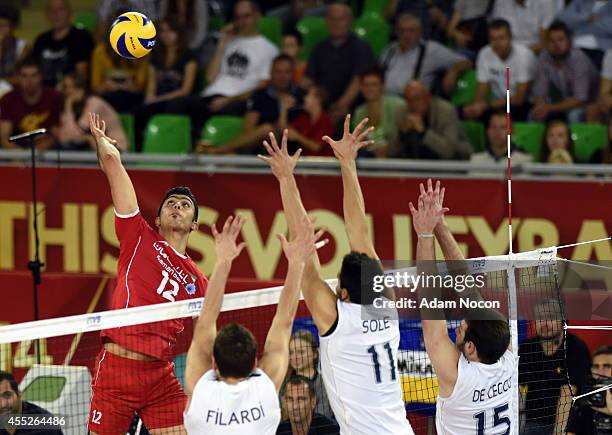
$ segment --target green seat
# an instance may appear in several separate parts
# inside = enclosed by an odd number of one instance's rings
[[[191,121],[189,117],[181,115],[172,115],[160,114],[151,118],[146,128],[144,137],[143,150],[144,153],[186,153],[192,150],[191,131]]]
[[[131,152],[136,152],[135,135],[135,125],[134,116],[129,113],[121,113],[119,115],[122,126],[127,137],[129,146],[128,151]]]
[[[86,30],[90,32],[93,32],[97,22],[97,18],[95,13],[82,13],[77,15],[74,21],[74,25],[78,28]]]
[[[545,129],[545,125],[537,122],[512,122],[512,142],[519,146],[524,151],[530,154],[533,158],[533,162],[539,162],[541,158],[541,148]]]
[[[463,121],[463,126],[467,136],[470,141],[473,145],[476,152],[484,150],[485,148],[486,141],[484,124],[478,121]]]
[[[589,162],[594,153],[598,150],[603,150],[607,147],[608,135],[607,126],[598,124],[582,123],[574,123],[570,125],[574,145],[574,151],[577,162]]]
[[[475,70],[471,69],[466,71],[458,78],[456,87],[451,96],[451,102],[457,106],[461,106],[469,104],[473,102],[476,94],[477,83]]]
[[[353,27],[354,32],[367,42],[371,48],[375,58],[378,58],[389,41],[390,35],[390,26],[383,18],[376,15],[366,15],[359,18],[355,23]]]
[[[278,47],[280,47],[282,38],[282,25],[281,21],[279,17],[271,16],[263,16],[259,21],[258,27],[261,34]]]
[[[309,59],[312,50],[317,43],[327,38],[328,36],[328,29],[324,18],[320,17],[308,17],[308,16],[300,19],[297,23],[296,27],[298,31],[302,36],[303,42],[302,59]]]
[[[211,15],[209,18],[208,28],[208,32],[220,31],[224,26],[226,23],[224,17],[220,15]]]
[[[209,118],[202,130],[202,139],[207,142],[213,145],[224,145],[242,133],[244,119],[236,116],[226,116],[218,115]]]
[[[389,0],[364,0],[363,5],[362,12],[362,16],[372,15],[376,15],[380,17],[380,18],[384,18],[384,12]]]

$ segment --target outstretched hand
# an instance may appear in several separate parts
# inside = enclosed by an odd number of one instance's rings
[[[285,129],[282,136],[280,149],[275,136],[271,131],[269,134],[269,142],[264,139],[263,144],[269,155],[269,156],[258,155],[257,157],[261,160],[269,164],[275,177],[280,180],[281,179],[291,176],[301,154],[302,150],[299,148],[293,156],[289,155],[287,147],[288,130]]]
[[[114,145],[118,142],[116,140],[112,139],[106,135],[106,128],[105,121],[100,119],[99,114],[90,112],[89,114],[90,120],[90,131],[98,143],[102,138],[107,140]]]
[[[246,245],[244,242],[237,245],[236,240],[246,220],[241,216],[239,215],[235,217],[228,217],[223,227],[222,232],[219,233],[215,225],[212,226],[212,233],[215,239],[217,259],[217,261],[231,261],[238,256]]]
[[[364,130],[369,118],[365,118],[357,125],[352,133],[350,131],[350,123],[351,115],[347,114],[345,118],[343,135],[341,139],[337,141],[333,140],[329,136],[325,136],[321,139],[332,147],[335,156],[341,161],[352,161],[356,159],[358,150],[375,142],[372,140],[364,140],[374,129],[373,125]]]
[[[409,206],[413,219],[413,226],[417,234],[432,234],[435,227],[449,209],[443,206],[444,193],[445,189],[440,189],[440,185],[439,180],[436,184],[435,190],[433,187],[431,178],[427,183],[427,189],[420,183],[420,195],[418,199],[418,210],[410,201]]]
[[[299,223],[296,229],[296,234],[293,240],[290,243],[283,234],[278,234],[278,238],[281,242],[284,253],[290,263],[304,263],[315,253],[316,249],[315,245],[325,232],[325,228],[320,229],[316,234],[314,231],[313,221],[307,218],[303,218]],[[328,240],[324,240],[325,244]]]

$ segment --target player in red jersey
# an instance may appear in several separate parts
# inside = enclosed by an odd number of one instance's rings
[[[198,206],[195,198],[187,187],[177,187],[169,190],[162,201],[155,222],[157,231],[150,227],[140,213],[134,188],[112,139],[105,135],[105,123],[95,114],[90,114],[90,130],[96,140],[98,161],[109,182],[116,216],[115,221],[116,234],[120,242],[117,282],[112,301],[112,309],[118,309],[202,297],[208,282],[186,253],[189,234],[197,228]],[[174,366],[171,360],[177,335],[183,331],[183,320],[171,320],[144,325],[116,328],[102,331],[101,335],[104,346],[97,358],[92,379],[92,396],[88,427],[95,434],[125,434],[135,414],[139,415],[148,429],[155,434],[184,433],[183,419],[186,397],[174,373]]]

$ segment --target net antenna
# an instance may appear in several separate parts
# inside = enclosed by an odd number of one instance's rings
[[[518,304],[515,268],[513,257],[512,205],[512,194],[511,183],[512,179],[511,160],[511,138],[512,132],[510,102],[510,67],[506,65],[506,102],[507,124],[507,186],[508,208],[508,230],[509,252],[508,254],[509,264],[506,270],[508,290],[508,310],[512,349],[514,354],[518,355],[519,344],[518,339]],[[518,357],[516,360],[514,373],[512,377],[512,383],[516,388],[515,394],[512,397],[511,410],[512,420],[517,423],[512,426],[515,428],[519,426],[520,416],[520,394],[518,372]]]

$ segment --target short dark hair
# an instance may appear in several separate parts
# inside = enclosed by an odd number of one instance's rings
[[[253,12],[257,14],[261,14],[261,8],[258,2],[254,0],[236,0],[234,4],[233,11],[235,11],[235,8],[238,3],[242,2],[246,2],[250,4]]]
[[[217,368],[221,376],[237,378],[246,378],[251,372],[255,363],[257,344],[253,335],[248,329],[241,325],[236,323],[230,323],[219,330],[214,342],[213,353]]]
[[[295,30],[291,30],[291,31],[286,32],[281,36],[286,37],[294,37],[296,40],[299,46],[303,46],[303,37],[301,33]]]
[[[554,20],[548,28],[546,33],[549,33],[553,31],[563,31],[567,38],[571,40],[572,33],[570,29],[564,22],[559,20]]]
[[[593,358],[600,355],[608,355],[612,354],[612,345],[605,345],[600,347],[594,352],[593,357]]]
[[[500,18],[491,21],[488,26],[488,31],[501,29],[503,28],[507,30],[510,35],[512,35],[511,25],[510,24],[507,20]]]
[[[0,371],[0,382],[5,381],[5,380],[9,381],[11,388],[15,393],[20,394],[17,382],[13,374],[10,373],[5,371]]]
[[[197,200],[192,192],[189,187],[181,186],[177,186],[168,190],[165,194],[160,204],[157,212],[157,216],[159,217],[164,203],[170,196],[175,195],[183,195],[188,197],[192,201],[194,208],[194,213],[193,222],[197,222],[198,218],[198,213],[199,213]]]
[[[292,67],[296,66],[295,65],[295,60],[290,56],[286,54],[279,54],[273,59],[272,63],[273,67],[277,62],[280,62],[285,61],[291,63]]]
[[[39,61],[34,57],[32,56],[28,56],[19,62],[16,69],[17,71],[21,71],[23,68],[30,67],[34,67],[38,69],[40,71],[42,71],[41,65]]]
[[[12,26],[17,26],[19,22],[20,18],[20,10],[10,5],[2,4],[0,7],[0,18],[8,20]]]
[[[373,283],[375,276],[380,276],[384,274],[382,267],[379,260],[371,258],[366,254],[352,251],[343,258],[342,265],[339,276],[339,282],[340,288],[346,289],[349,294],[350,302],[358,304],[367,305],[372,304],[374,299]]]
[[[488,126],[490,125],[491,120],[495,117],[502,117],[505,119],[508,117],[507,112],[504,110],[498,109],[489,113],[487,121],[486,123],[488,128]]]
[[[492,364],[498,361],[508,348],[510,343],[510,332],[508,322],[502,314],[495,310],[491,309],[471,309],[466,313],[465,320],[467,325],[467,329],[465,333],[464,342],[470,341],[475,345],[480,362],[487,364]]]
[[[304,376],[294,374],[284,384],[282,389],[281,396],[284,396],[288,385],[307,385],[309,395],[311,399],[316,397],[315,387],[314,383],[311,379]]]
[[[381,68],[376,65],[372,65],[365,70],[360,74],[359,75],[360,80],[362,80],[367,77],[371,76],[375,76],[378,77],[384,84],[384,74]]]

